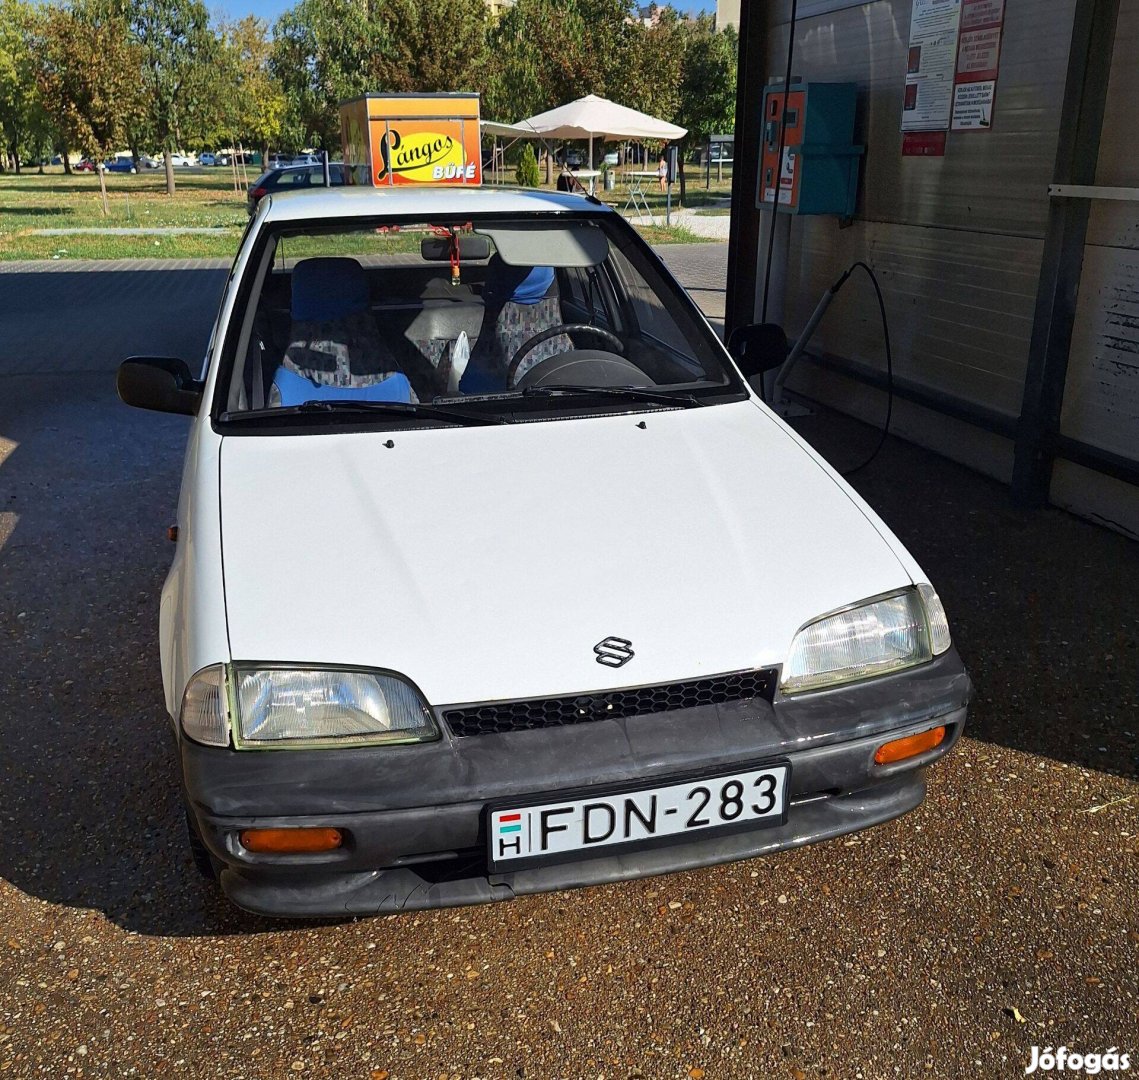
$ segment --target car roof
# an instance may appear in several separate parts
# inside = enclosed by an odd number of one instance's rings
[[[325,189],[321,187],[298,192],[273,193],[266,215],[268,221],[344,218],[373,215],[431,215],[439,213],[580,213],[613,212],[610,207],[577,194],[523,189],[449,186],[408,186],[396,188],[379,188],[351,185]]]

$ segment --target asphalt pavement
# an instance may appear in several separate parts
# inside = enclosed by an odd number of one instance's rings
[[[966,739],[931,775],[928,801],[906,818],[863,834],[751,862],[477,908],[314,925],[268,922],[231,909],[194,875],[183,835],[168,722],[164,716],[156,647],[157,595],[172,552],[164,533],[174,514],[187,420],[130,410],[114,400],[113,367],[127,353],[202,355],[226,273],[216,265],[55,267],[48,273],[17,267],[0,273],[0,1059],[0,1074],[16,1077],[507,1077],[1022,1077],[1033,1046],[1128,1052],[1139,1062],[1139,544],[1057,511],[1017,511],[1001,485],[893,438],[856,484],[937,583],[977,691]],[[799,426],[839,465],[861,459],[875,432],[831,415],[814,415]],[[712,244],[665,252],[698,301],[723,303]]]

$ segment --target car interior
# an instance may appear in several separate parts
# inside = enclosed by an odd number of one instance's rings
[[[228,394],[231,411],[334,399],[427,402],[446,397],[491,395],[539,385],[664,387],[725,382],[726,377],[704,328],[686,312],[669,311],[667,295],[651,287],[635,263],[598,228],[568,229],[564,223],[556,228],[524,226],[434,226],[398,230],[404,251],[377,255],[377,230],[368,231],[364,245],[345,244],[343,235],[285,237],[268,259],[244,350]]]

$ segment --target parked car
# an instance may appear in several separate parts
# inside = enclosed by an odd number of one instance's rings
[[[218,163],[213,153],[207,152],[203,152],[198,157],[198,162],[201,166],[210,167],[214,166]]]
[[[318,155],[310,153],[307,153],[298,155],[292,159],[289,164],[296,167],[311,165],[317,165],[321,164],[321,159]]]
[[[192,167],[195,163],[191,156],[180,153],[172,153],[171,158],[173,167]]]
[[[619,164],[619,155],[617,151],[610,151],[605,154],[602,159],[602,164],[613,167]]]
[[[563,147],[555,154],[555,159],[558,163],[572,169],[582,168],[587,162],[587,157],[584,151],[575,147]]]
[[[103,163],[106,170],[110,172],[136,173],[137,170],[132,157],[129,155],[119,155],[112,159],[108,159]]]
[[[297,167],[293,166],[268,170],[256,179],[247,194],[247,211],[250,215],[254,214],[260,201],[266,194],[294,190],[313,188],[323,188],[323,166],[306,165]],[[333,186],[341,186],[347,183],[347,171],[343,163],[330,163],[329,176]]]
[[[478,903],[737,860],[850,833],[900,816],[923,802],[925,770],[958,740],[971,690],[930,579],[870,507],[749,388],[774,351],[769,328],[750,328],[734,361],[688,296],[630,224],[608,207],[552,192],[402,187],[292,193],[271,200],[244,235],[204,366],[163,358],[132,358],[119,367],[118,392],[127,404],[191,415],[172,567],[162,591],[158,632],[166,709],[173,726],[192,851],[199,868],[243,909],[281,916],[339,916]],[[419,237],[420,260],[408,261],[408,239]]]
[[[156,169],[163,166],[163,161],[161,157],[155,157],[145,154],[140,156],[139,162],[140,168],[151,169]]]
[[[87,172],[95,172],[97,167],[96,163],[86,158],[83,158],[73,167],[74,171]]]

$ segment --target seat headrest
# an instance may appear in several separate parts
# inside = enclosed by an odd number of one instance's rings
[[[486,281],[484,289],[484,302],[489,305],[502,304],[509,302],[525,305],[532,305],[543,299],[554,279],[553,267],[537,267],[515,266],[506,264],[497,253],[488,263]]]
[[[369,291],[363,268],[355,259],[344,257],[315,257],[298,262],[292,272],[291,314],[295,322],[325,322],[368,309]]]

